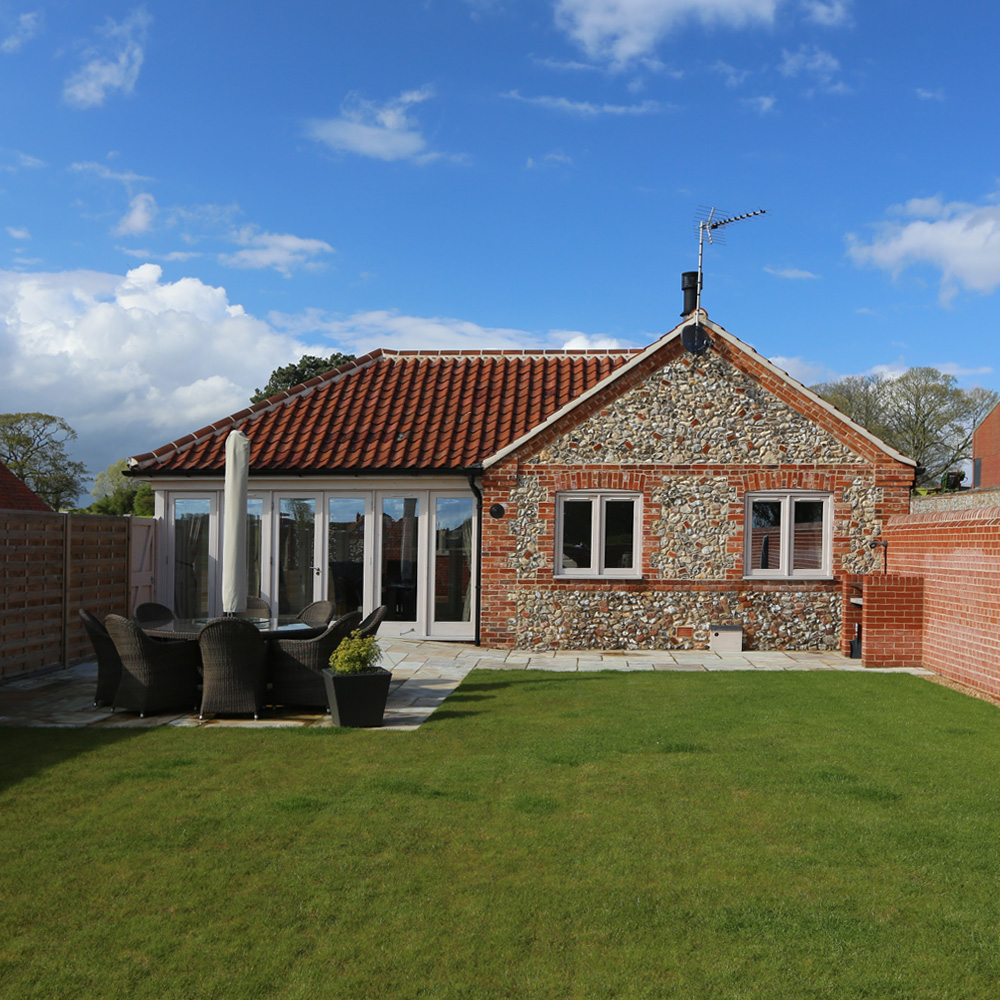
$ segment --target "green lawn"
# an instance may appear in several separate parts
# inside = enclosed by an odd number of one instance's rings
[[[158,729],[146,731],[0,730],[0,994],[5,998],[564,998],[980,998],[1000,996],[1000,714],[996,708],[913,677],[846,673],[655,673],[573,675],[475,672],[419,732]]]

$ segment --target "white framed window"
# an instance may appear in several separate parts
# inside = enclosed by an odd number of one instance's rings
[[[779,578],[829,578],[832,574],[832,498],[830,494],[798,491],[775,491],[748,494],[746,498],[744,577]]]
[[[565,577],[640,577],[641,499],[638,494],[619,492],[581,491],[557,495],[556,514],[556,544],[555,575]]]

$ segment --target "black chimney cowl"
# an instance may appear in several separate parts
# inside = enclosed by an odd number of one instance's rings
[[[681,276],[681,288],[684,295],[682,316],[687,316],[694,312],[698,306],[699,272],[695,271],[683,272]]]

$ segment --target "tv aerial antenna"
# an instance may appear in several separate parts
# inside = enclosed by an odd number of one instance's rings
[[[692,353],[699,355],[709,348],[710,338],[700,319],[701,313],[701,296],[703,277],[703,261],[704,245],[706,240],[711,244],[726,245],[725,235],[725,227],[756,216],[766,214],[766,210],[761,209],[737,215],[727,215],[715,207],[699,206],[694,220],[698,235],[698,269],[696,275],[694,314],[697,322],[683,330],[682,339],[685,347]]]

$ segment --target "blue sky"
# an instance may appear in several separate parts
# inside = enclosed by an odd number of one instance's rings
[[[706,247],[704,305],[711,318],[807,383],[843,375],[929,364],[956,375],[962,385],[1000,389],[993,345],[1000,267],[995,48],[1000,19],[993,5],[795,0],[377,0],[363,2],[0,2],[0,206],[0,411],[45,411],[66,418],[79,434],[72,453],[95,473],[124,455],[144,452],[242,407],[273,369],[306,353],[394,348],[644,346],[677,324],[682,271],[696,268],[698,206],[768,213],[727,229],[726,244]]]

